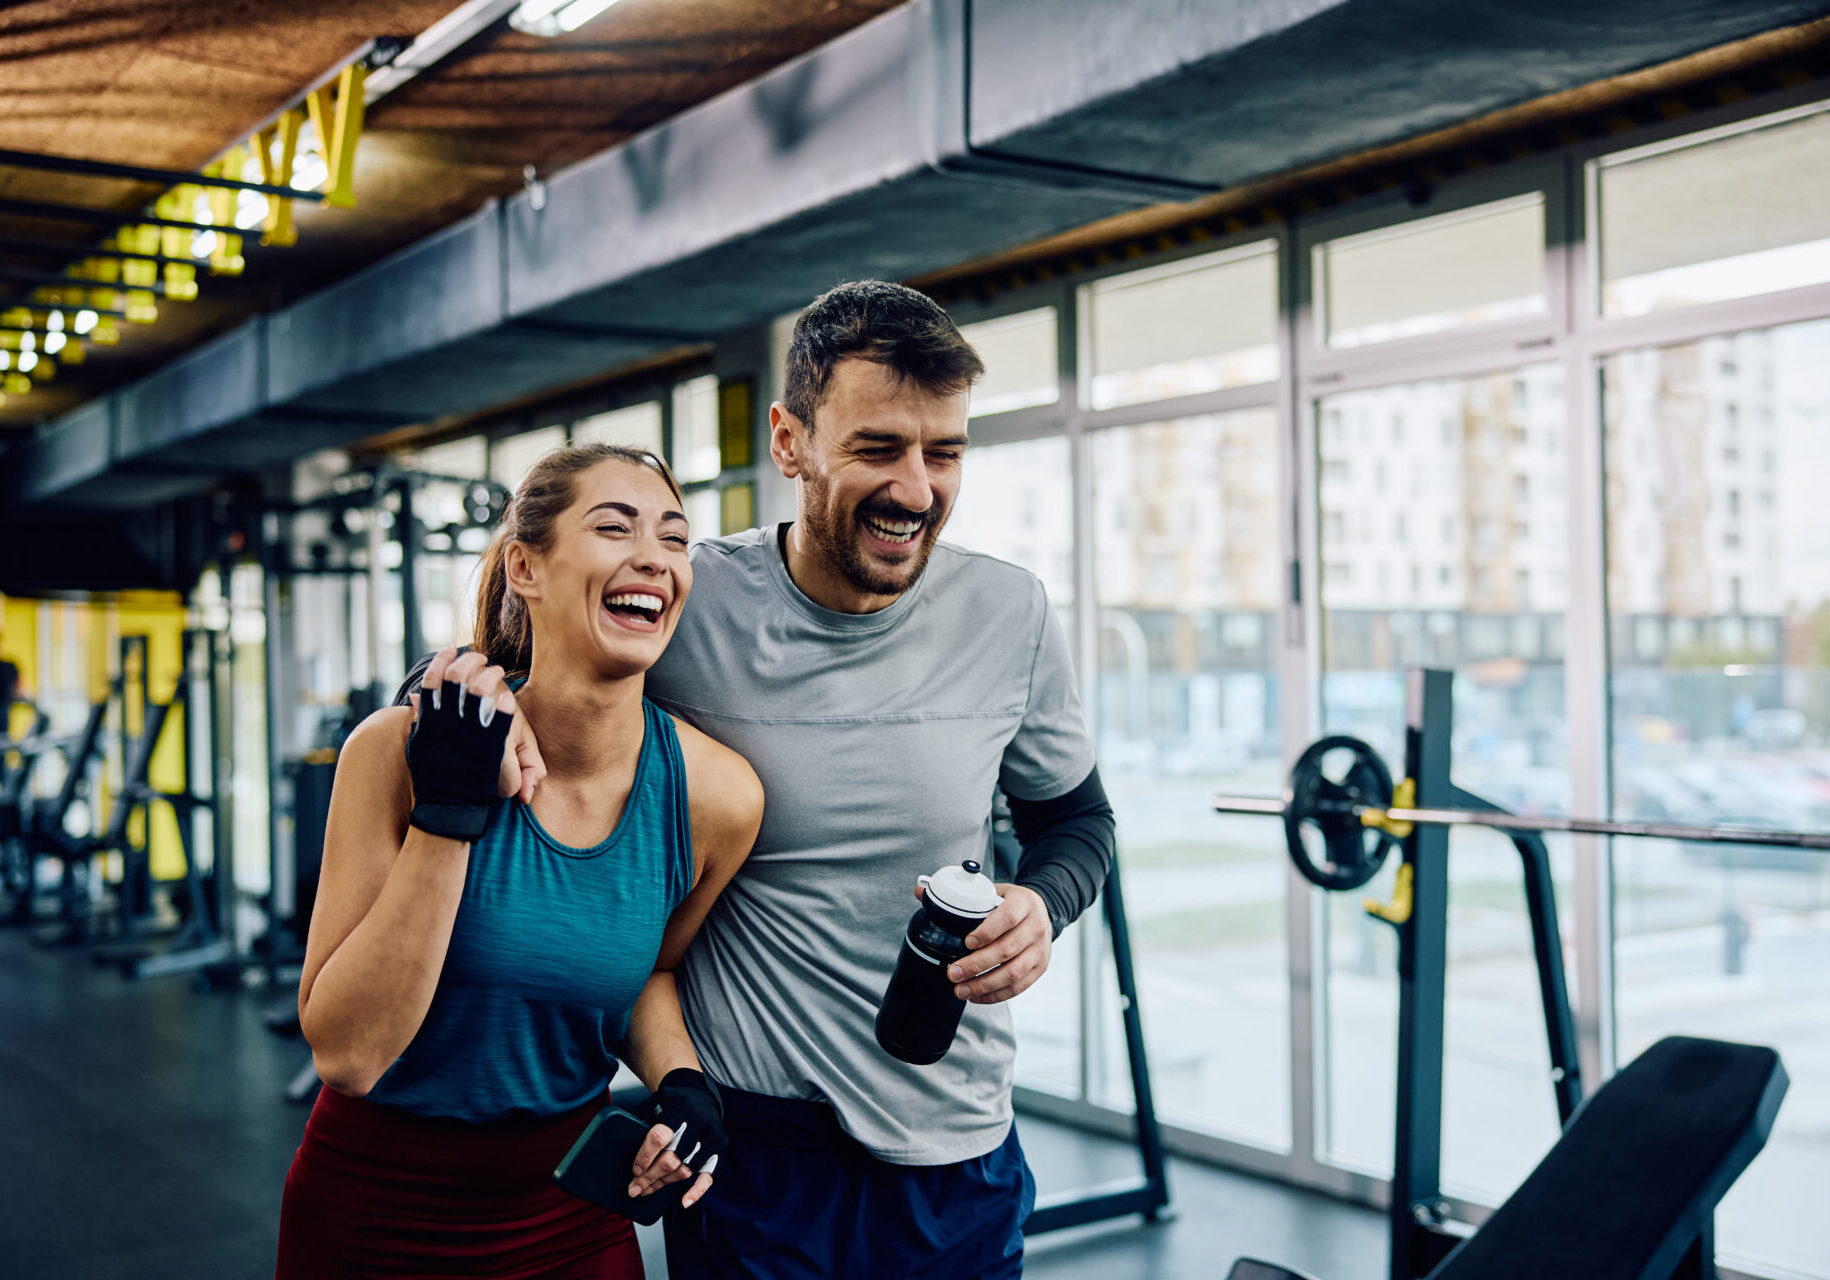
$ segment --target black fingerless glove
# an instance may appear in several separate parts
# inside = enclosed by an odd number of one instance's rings
[[[490,810],[497,798],[498,779],[513,715],[496,710],[492,698],[479,698],[457,683],[446,681],[438,691],[422,690],[417,717],[405,749],[415,797],[410,824],[432,835],[463,841],[475,841],[484,832]]]
[[[675,1131],[678,1142],[673,1149],[682,1162],[696,1172],[716,1174],[714,1161],[730,1148],[730,1140],[724,1124],[722,1103],[715,1085],[701,1072],[690,1068],[676,1068],[664,1077],[659,1088],[634,1108],[634,1114],[652,1124],[662,1124]]]

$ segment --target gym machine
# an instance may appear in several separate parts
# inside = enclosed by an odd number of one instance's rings
[[[18,919],[31,916],[36,888],[34,863],[26,846],[25,832],[31,780],[40,758],[55,746],[48,736],[49,716],[26,698],[14,697],[0,711],[0,887],[8,896],[11,914]],[[14,708],[26,708],[31,724],[26,733],[16,740],[9,733]]]
[[[1672,1037],[1649,1049],[1584,1107],[1544,830],[1830,849],[1830,834],[1521,817],[1457,787],[1450,777],[1453,673],[1439,670],[1408,671],[1404,779],[1395,785],[1379,756],[1360,740],[1336,735],[1314,743],[1298,757],[1284,798],[1217,796],[1216,812],[1281,817],[1292,862],[1317,887],[1347,891],[1369,882],[1395,848],[1401,856],[1392,902],[1368,901],[1367,911],[1397,930],[1400,993],[1397,1098],[1387,1274],[1391,1280],[1492,1280],[1515,1276],[1636,1280],[1714,1280],[1713,1207],[1764,1144],[1788,1082],[1773,1050]],[[1549,1051],[1550,1077],[1564,1134],[1534,1173],[1481,1230],[1451,1220],[1440,1187],[1449,831],[1459,825],[1505,830],[1521,854]],[[1231,1280],[1301,1280],[1297,1272],[1242,1259]],[[1604,1211],[1602,1222],[1586,1235],[1576,1224]],[[1348,761],[1330,776],[1330,760]],[[1596,1169],[1616,1170],[1598,1183]],[[1618,1185],[1630,1167],[1633,1185]]]
[[[54,794],[35,797],[25,793],[26,780],[21,780],[14,876],[8,886],[13,896],[6,923],[34,926],[59,920],[67,930],[80,930],[91,907],[87,859],[76,852],[76,838],[71,834],[72,814],[87,804],[105,746],[105,727],[109,710],[122,691],[118,676],[100,700],[90,706],[83,727],[73,735],[43,738],[18,744],[21,751],[31,753],[34,766],[55,752],[64,771]],[[39,911],[39,863],[49,859],[60,863],[57,916],[46,918]]]
[[[233,872],[230,832],[217,800],[227,792],[226,755],[217,748],[225,704],[222,652],[226,637],[215,631],[188,628],[181,635],[181,674],[169,702],[151,705],[136,756],[137,778],[117,799],[117,818],[121,818],[130,804],[139,804],[149,815],[154,804],[168,804],[176,818],[184,862],[181,923],[163,950],[144,948],[111,949],[97,953],[98,962],[118,964],[125,977],[144,978],[196,972],[206,981],[239,972],[235,933],[236,889]],[[174,712],[178,713],[177,729],[183,781],[177,791],[164,791],[152,786],[147,773],[158,733]],[[132,880],[150,883],[150,861],[146,848],[133,849],[122,843]],[[210,854],[207,875],[201,860],[202,837],[198,818],[208,817]],[[133,901],[141,901],[143,891],[135,889]],[[197,767],[200,753],[207,766]]]
[[[510,494],[485,478],[444,475],[382,464],[335,476],[324,493],[303,503],[265,505],[252,513],[267,582],[267,670],[272,870],[267,927],[256,948],[270,984],[277,986],[279,971],[301,964],[318,878],[332,780],[342,744],[366,715],[385,703],[392,681],[385,680],[380,617],[386,605],[387,543],[397,546],[403,653],[416,654],[424,649],[419,572],[426,560],[457,551],[462,537],[488,531],[500,518]],[[311,621],[337,629],[340,618],[343,652],[363,659],[348,674],[346,698],[333,705],[325,688],[312,689],[319,712],[314,726],[295,725],[295,711],[310,695],[292,682],[298,671],[295,603],[304,582],[341,583],[342,591],[317,594],[325,609]],[[276,1002],[264,1021],[275,1034],[291,1039],[300,1035],[295,1001]],[[318,1080],[308,1059],[284,1088],[288,1100],[308,1103],[316,1094]],[[461,492],[460,518],[442,523],[428,485]]]
[[[1104,919],[1108,929],[1117,977],[1134,1101],[1134,1139],[1143,1170],[1138,1178],[1081,1191],[1070,1191],[1039,1199],[1023,1228],[1028,1236],[1139,1213],[1148,1224],[1164,1220],[1169,1202],[1165,1153],[1153,1099],[1126,913],[1124,907],[1119,869],[1115,860],[1100,896]]]
[[[233,952],[228,925],[234,902],[227,832],[214,811],[221,780],[199,788],[192,753],[197,723],[216,708],[216,634],[192,630],[181,634],[181,672],[171,697],[163,703],[150,699],[147,686],[147,637],[133,634],[121,638],[119,670],[104,701],[94,705],[66,763],[66,776],[57,796],[37,809],[28,843],[33,856],[60,860],[64,871],[62,930],[44,941],[87,945],[97,963],[116,965],[133,978],[192,971],[228,960]],[[69,815],[92,789],[89,764],[98,759],[109,705],[120,704],[122,774],[105,828],[85,834],[72,833]],[[170,807],[176,818],[185,871],[175,901],[177,926],[166,925],[152,878],[149,841],[152,810],[161,803]],[[163,790],[151,780],[152,758],[168,725],[176,730],[183,770],[177,790]],[[120,874],[113,882],[109,910],[98,913],[90,884],[108,855],[118,858]],[[207,878],[200,854],[199,817],[211,816],[212,855]],[[139,707],[137,733],[131,728],[129,705]],[[134,815],[142,815],[139,833],[134,832]]]

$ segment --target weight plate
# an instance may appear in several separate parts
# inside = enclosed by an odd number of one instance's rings
[[[1375,876],[1398,839],[1377,828],[1364,826],[1353,806],[1390,807],[1394,788],[1387,767],[1367,743],[1346,735],[1334,735],[1317,740],[1306,749],[1292,768],[1284,815],[1287,846],[1293,862],[1304,877],[1325,890],[1349,890],[1363,885]],[[1325,770],[1328,755],[1338,752],[1349,753],[1349,763],[1332,778]],[[1303,834],[1306,826],[1319,833],[1323,859],[1317,860]]]

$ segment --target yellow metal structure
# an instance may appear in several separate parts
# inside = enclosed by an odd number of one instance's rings
[[[130,323],[141,324],[151,324],[157,320],[158,312],[155,296],[151,291],[128,291],[125,295],[125,317]]]
[[[207,243],[210,274],[236,277],[245,270],[244,237],[236,221],[245,192],[182,182],[154,200],[155,217],[200,225],[203,229],[142,224],[120,228],[102,247],[131,256],[86,258],[66,269],[72,287],[49,286],[35,290],[30,299],[40,304],[123,312],[129,323],[150,324],[158,320],[158,292],[170,301],[187,302],[199,297],[196,265],[191,261]],[[355,151],[364,127],[366,66],[359,62],[344,67],[334,80],[306,94],[304,105],[283,111],[273,122],[202,170],[204,176],[244,180],[253,156],[263,186],[292,187],[302,129],[308,118],[315,130],[327,174],[322,185],[327,205],[352,208]],[[105,317],[85,335],[70,329],[61,349],[37,361],[28,375],[13,371],[0,384],[0,394],[29,394],[33,381],[54,378],[57,363],[77,365],[85,359],[85,341],[108,346],[119,341],[119,328]],[[292,199],[264,194],[261,244],[288,247],[297,241]],[[16,335],[0,335],[0,349],[21,351]],[[27,312],[28,319],[2,322],[35,327]]]
[[[1391,819],[1386,809],[1368,808],[1361,811],[1360,820],[1364,826],[1376,828],[1401,839],[1409,836],[1414,828],[1413,822]],[[1406,778],[1395,784],[1391,808],[1410,809],[1415,807],[1416,786],[1414,779]]]
[[[256,134],[255,147],[261,168],[261,182],[271,186],[291,186],[299,135],[305,112],[295,108],[282,113],[275,123]],[[266,246],[291,246],[297,242],[297,230],[293,222],[293,202],[288,198],[268,196],[267,212],[263,221],[261,243]]]
[[[239,276],[246,265],[242,253],[242,237],[236,230],[236,215],[240,193],[232,189],[212,187],[208,189],[206,198],[210,216],[209,220],[217,229],[209,256],[210,271],[213,275]],[[204,170],[205,174],[239,180],[247,158],[245,147],[237,146],[227,151],[219,161]]]
[[[1405,862],[1398,867],[1392,900],[1388,903],[1383,903],[1373,898],[1367,898],[1363,903],[1366,913],[1394,925],[1402,925],[1409,921],[1414,907],[1414,881],[1412,864]]]
[[[348,208],[354,206],[353,171],[355,150],[364,125],[366,68],[360,63],[352,63],[340,72],[334,94],[329,84],[313,91],[306,99],[310,120],[317,134],[322,156],[328,171],[325,188],[325,203],[334,207]]]
[[[164,265],[163,280],[166,297],[173,300],[186,301],[194,300],[198,295],[195,267],[191,263],[171,262]],[[157,264],[148,260],[128,259],[124,265],[143,263],[146,267],[156,269]]]
[[[122,283],[131,287],[149,287],[158,281],[159,275],[158,262],[148,258],[132,258],[124,260],[104,259],[95,260],[96,269],[86,274],[89,279],[105,282],[113,282],[118,279]]]

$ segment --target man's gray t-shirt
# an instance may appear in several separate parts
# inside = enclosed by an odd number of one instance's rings
[[[889,1056],[874,1041],[874,1019],[915,903],[916,877],[966,859],[988,859],[994,786],[1023,799],[1051,799],[1079,785],[1095,762],[1063,636],[1036,577],[1002,561],[940,542],[915,585],[886,609],[862,616],[828,611],[802,595],[785,570],[776,526],[698,544],[693,551],[695,582],[670,646],[647,678],[648,696],[748,759],[763,783],[766,809],[754,852],[706,920],[677,977],[687,1025],[707,1072],[722,1083],[770,1096],[826,1101],[849,1133],[880,1159],[909,1166],[953,1163],[995,1150],[1010,1127],[1014,1039],[1008,1005],[968,1005],[954,1046],[938,1064],[912,1067]]]

